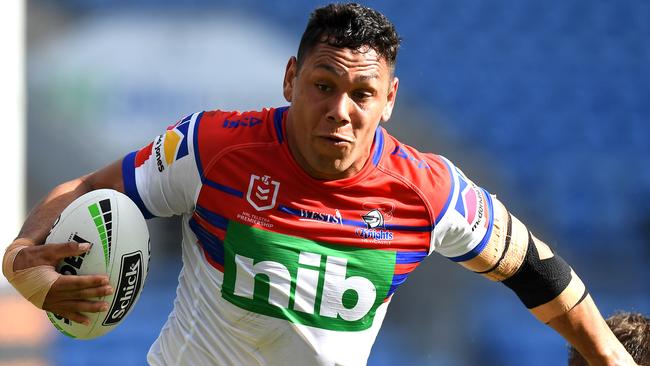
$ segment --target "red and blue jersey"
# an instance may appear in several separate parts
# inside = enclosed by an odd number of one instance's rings
[[[245,113],[218,111],[197,113],[180,120],[144,148],[125,156],[123,166],[125,191],[148,217],[183,215],[183,267],[174,312],[149,355],[150,363],[163,363],[184,345],[200,348],[206,358],[188,359],[195,364],[207,364],[230,357],[235,362],[251,363],[254,358],[270,363],[326,364],[330,361],[345,364],[365,364],[391,297],[408,276],[431,252],[436,251],[455,261],[465,261],[479,254],[489,240],[493,214],[491,195],[473,183],[448,160],[438,155],[422,153],[400,142],[381,127],[376,129],[370,157],[360,172],[349,178],[327,181],[315,179],[302,170],[293,157],[287,143],[285,123],[287,107]],[[189,329],[187,323],[200,314],[214,326],[195,326],[238,352],[188,337],[197,329]],[[279,333],[288,340],[266,352],[260,351],[259,345]]]

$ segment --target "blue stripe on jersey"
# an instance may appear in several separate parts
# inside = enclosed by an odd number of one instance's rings
[[[384,138],[383,134],[382,129],[379,125],[377,127],[374,138],[374,148],[375,150],[373,154],[372,161],[373,165],[377,166],[379,162],[384,148]]]
[[[189,120],[187,117],[175,128],[184,135],[180,143],[180,144],[175,161],[189,154],[188,147],[188,134],[189,124]]]
[[[461,262],[469,260],[475,257],[481,253],[487,244],[490,238],[492,232],[493,226],[493,221],[494,213],[492,199],[488,192],[481,188],[486,197],[489,215],[489,219],[488,226],[487,230],[483,238],[473,249],[466,253],[460,256],[454,257],[450,257],[449,259],[455,262]]]
[[[203,178],[203,183],[211,187],[221,191],[228,194],[235,196],[239,198],[243,198],[244,196],[243,192],[230,187],[226,186],[205,178],[204,180]]]
[[[204,219],[213,226],[226,231],[228,224],[228,219],[223,216],[209,210],[199,205],[196,205],[195,211]]]
[[[280,107],[274,110],[274,125],[277,138],[279,143],[282,144],[284,139],[282,128],[282,118],[285,110],[286,110],[290,107],[286,106],[284,107]]]
[[[194,233],[207,254],[216,262],[222,265],[224,264],[224,245],[222,241],[217,237],[199,224],[193,217],[189,221],[189,225],[191,229]]]
[[[199,151],[198,140],[198,130],[201,118],[202,118],[203,112],[200,112],[196,118],[193,131],[193,144],[194,154],[195,160],[201,181],[204,182],[204,175]]]
[[[149,219],[154,217],[146,207],[138,192],[135,177],[135,158],[138,151],[135,151],[128,154],[123,158],[122,169],[124,192],[138,207],[146,219]]]
[[[399,286],[405,282],[409,275],[409,273],[404,273],[406,274],[395,274],[393,277],[391,285],[388,292],[386,296],[386,298],[390,297],[396,290]]]
[[[429,225],[425,226],[415,226],[403,225],[389,224],[385,224],[384,226],[386,230],[404,231],[425,232],[429,232],[433,230],[434,226]]]
[[[403,231],[430,232],[434,228],[431,226],[419,226],[399,225],[395,225],[385,224],[384,229],[388,230]],[[292,207],[280,204],[277,209],[278,210],[284,213],[302,218],[313,221],[318,221],[332,223],[324,220],[312,219],[302,216],[300,210]],[[359,220],[353,220],[341,218],[341,224],[347,226],[367,228],[368,225],[363,221]]]
[[[437,224],[444,215],[446,212],[451,202],[455,188],[455,182],[453,174],[453,171],[451,167],[445,158],[441,157],[440,158],[446,166],[448,171],[450,175],[451,188],[446,202],[442,209],[438,214],[435,219],[435,224]]]
[[[428,255],[428,251],[418,251],[414,252],[408,251],[397,251],[396,256],[396,264],[405,264],[416,263],[422,261]]]

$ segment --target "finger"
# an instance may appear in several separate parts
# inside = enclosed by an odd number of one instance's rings
[[[80,255],[88,251],[91,246],[89,243],[84,243],[68,242],[70,243],[58,244],[49,244],[29,246],[19,251],[14,260],[14,266],[13,268],[15,271],[23,269],[42,265],[55,266],[60,263],[63,258]]]
[[[49,292],[56,291],[64,291],[79,290],[109,285],[108,275],[62,275],[52,286]]]
[[[80,313],[76,312],[61,312],[58,316],[65,318],[74,322],[86,325],[86,326],[90,324],[90,319],[86,316]]]
[[[57,303],[53,308],[57,309],[61,309],[61,311],[74,312],[80,312],[93,313],[102,312],[108,310],[109,304],[105,301],[74,300],[65,300]]]
[[[107,286],[87,288],[86,289],[76,290],[69,291],[65,293],[65,297],[72,299],[84,299],[101,297],[109,295],[114,292],[112,287],[107,285]]]
[[[55,244],[45,244],[42,246],[46,252],[44,253],[46,260],[48,260],[50,264],[55,265],[59,263],[63,259],[67,257],[71,257],[78,256],[89,251],[91,247],[91,243],[87,243],[67,242],[69,243]]]

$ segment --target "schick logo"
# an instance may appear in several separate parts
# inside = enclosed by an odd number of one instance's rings
[[[112,325],[118,323],[129,311],[140,291],[143,276],[141,264],[142,259],[142,255],[139,251],[123,255],[121,260],[120,275],[113,301],[107,316],[103,322],[103,325]]]
[[[275,205],[280,184],[279,182],[273,180],[267,175],[262,177],[252,174],[250,180],[248,190],[246,197],[247,201],[258,211],[262,211],[272,209]]]
[[[382,303],[392,282],[395,260],[395,252],[345,247],[325,244],[248,227],[234,222],[230,222],[225,242],[226,250],[224,278],[222,289],[223,297],[234,304],[249,311],[285,319],[292,322],[327,329],[349,331],[366,329],[371,326],[377,307]]]

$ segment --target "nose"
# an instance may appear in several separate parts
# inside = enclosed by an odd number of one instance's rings
[[[353,107],[353,102],[346,93],[342,93],[336,97],[332,98],[332,103],[330,106],[326,117],[329,122],[335,123],[339,125],[344,125],[350,123],[350,117],[351,111]]]

